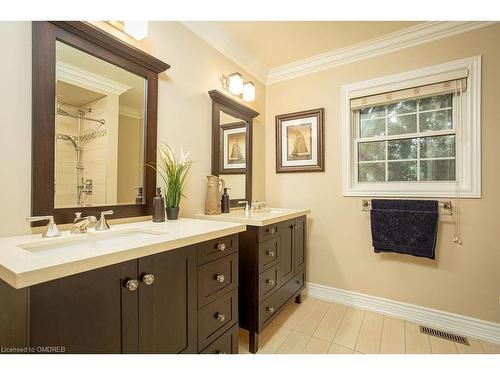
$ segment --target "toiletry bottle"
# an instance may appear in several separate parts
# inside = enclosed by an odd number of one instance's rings
[[[164,222],[165,220],[165,206],[164,199],[161,193],[161,187],[157,187],[156,195],[153,199],[153,217],[152,221],[155,222]]]
[[[144,188],[140,187],[136,189],[138,189],[138,193],[135,199],[135,203],[138,204],[142,204],[143,202],[143,189]]]
[[[224,191],[222,195],[221,202],[221,212],[224,213],[229,213],[230,211],[230,200],[227,190],[230,190],[230,188],[224,188]]]

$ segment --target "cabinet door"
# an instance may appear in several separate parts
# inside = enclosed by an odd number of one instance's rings
[[[157,254],[139,259],[138,269],[140,285],[138,290],[139,294],[139,352],[144,353],[167,353],[171,354],[196,352],[197,298],[196,272],[197,260],[196,246],[190,246]],[[149,285],[145,282],[147,275],[154,275],[154,282]]]
[[[294,234],[294,246],[293,244],[294,252],[294,263],[295,274],[301,271],[305,268],[306,250],[306,218],[307,217],[303,216],[295,219]]]
[[[294,276],[294,262],[295,264],[293,248],[294,240],[294,229],[295,220],[290,220],[279,223],[280,243],[280,252],[279,275],[278,284],[279,286],[283,285]]]
[[[134,351],[133,343],[137,341],[137,315],[133,312],[137,310],[137,291],[130,291],[123,286],[127,279],[136,279],[137,262],[134,260],[70,276],[30,287],[30,316],[29,345],[36,348],[53,347],[64,347],[65,353],[117,353]],[[122,319],[122,310],[124,311],[126,319]]]

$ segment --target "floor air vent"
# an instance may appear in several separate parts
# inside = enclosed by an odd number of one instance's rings
[[[426,334],[445,339],[451,341],[470,346],[470,345],[466,337],[457,335],[450,333],[431,328],[423,326],[420,326],[420,332]]]

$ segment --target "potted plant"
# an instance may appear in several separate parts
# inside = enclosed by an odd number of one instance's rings
[[[179,159],[176,157],[173,150],[168,144],[164,144],[164,147],[159,147],[160,161],[154,165],[148,165],[156,170],[163,180],[165,184],[165,203],[167,218],[169,220],[174,220],[178,219],[179,209],[179,205],[183,192],[186,177],[192,163],[192,162],[189,158],[190,151],[186,155],[181,148]]]

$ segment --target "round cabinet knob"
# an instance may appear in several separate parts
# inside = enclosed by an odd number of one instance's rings
[[[275,308],[271,306],[272,307],[267,307],[267,309],[271,314],[274,313],[275,309]]]
[[[220,243],[217,245],[217,249],[220,251],[224,251],[226,248],[226,247],[225,243]]]
[[[140,283],[136,280],[128,280],[125,285],[126,288],[130,291],[134,291],[138,288],[139,284]]]
[[[223,275],[216,275],[216,279],[219,283],[223,283],[225,280],[225,276]]]
[[[275,233],[275,229],[273,228],[269,228],[268,231],[269,234],[274,234]]]
[[[147,274],[142,277],[142,282],[146,284],[146,285],[150,285],[153,284],[154,280],[154,275],[152,274]]]
[[[226,317],[224,313],[217,313],[216,317],[218,321],[219,320],[221,322],[225,321]]]
[[[274,257],[274,253],[275,255],[274,251],[268,251],[266,252],[268,256],[273,257]]]
[[[275,282],[273,281],[275,280],[269,279],[267,281],[268,284],[273,285],[274,285]]]

